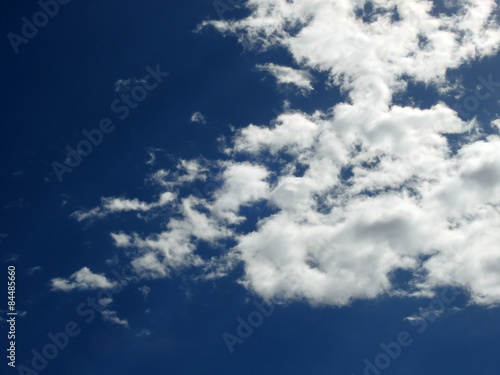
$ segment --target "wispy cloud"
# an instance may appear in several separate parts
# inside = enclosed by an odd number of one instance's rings
[[[133,87],[137,85],[146,83],[146,80],[144,79],[128,78],[130,79],[119,79],[115,82],[114,87],[116,92],[125,92],[130,91]]]
[[[89,210],[74,211],[70,216],[75,218],[79,221],[107,216],[110,214],[122,212],[146,212],[154,208],[165,206],[175,198],[174,194],[165,191],[159,198],[157,202],[149,203],[143,202],[136,199],[114,198],[103,198],[102,201],[103,202],[102,206]]]
[[[148,296],[151,291],[151,288],[145,285],[143,286],[138,288],[139,292],[140,291],[144,298],[146,300]]]
[[[313,90],[312,83],[313,78],[312,74],[307,71],[294,69],[290,67],[278,65],[271,63],[267,63],[269,64],[258,65],[255,67],[259,70],[268,72],[276,78],[278,85],[294,85],[298,87],[303,94],[308,93]]]
[[[29,268],[26,275],[31,276],[37,272],[42,270],[42,267],[40,266],[36,266]]]
[[[196,113],[193,113],[190,119],[191,122],[194,123],[206,124],[206,122],[207,122],[205,117],[202,113],[198,112],[194,112]]]
[[[88,267],[83,267],[82,269],[72,274],[68,279],[60,278],[55,278],[51,280],[52,290],[55,291],[62,291],[67,292],[75,290],[85,290],[108,289],[112,288],[116,286],[116,282],[111,282],[103,274],[95,274]]]
[[[127,320],[125,319],[120,319],[118,316],[116,311],[105,310],[101,313],[104,321],[112,323],[118,325],[128,328],[129,328],[129,324]]]

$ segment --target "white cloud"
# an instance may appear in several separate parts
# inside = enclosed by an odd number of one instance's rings
[[[167,277],[171,270],[191,266],[199,266],[204,264],[198,255],[193,254],[198,241],[203,241],[213,245],[220,239],[226,238],[230,235],[230,230],[219,225],[217,221],[200,212],[195,208],[203,203],[200,199],[193,197],[184,198],[179,210],[184,219],[171,219],[167,226],[167,230],[147,237],[143,239],[137,235],[130,236],[123,233],[112,234],[116,246],[124,248],[134,248],[138,250],[137,255],[132,262],[133,269],[140,277],[149,278]]]
[[[101,306],[106,307],[110,305],[113,301],[113,299],[109,297],[103,297],[105,298],[101,298],[98,302]]]
[[[249,125],[239,131],[225,151],[230,160],[211,163],[197,160],[180,162],[177,172],[159,170],[152,178],[167,193],[192,183],[206,181],[209,173],[222,183],[210,197],[189,194],[175,197],[170,203],[178,209],[165,228],[144,236],[119,232],[113,235],[116,246],[128,249],[135,272],[142,277],[168,277],[172,269],[196,266],[203,270],[206,278],[221,277],[239,263],[245,272],[240,282],[266,299],[297,299],[340,306],[357,299],[375,298],[384,294],[430,296],[436,288],[449,285],[468,289],[473,303],[491,305],[500,303],[500,257],[495,250],[500,240],[500,136],[480,134],[477,121],[465,122],[439,98],[429,109],[393,104],[393,96],[405,93],[409,82],[420,82],[444,92],[458,84],[447,77],[447,72],[474,60],[497,53],[500,42],[500,29],[491,16],[496,2],[474,0],[457,2],[454,16],[437,16],[432,13],[432,3],[416,0],[373,1],[375,11],[367,24],[355,14],[364,2],[343,0],[288,1],[280,0],[250,0],[246,4],[251,14],[242,20],[205,22],[223,33],[234,35],[248,47],[268,48],[278,46],[288,51],[302,71],[328,72],[330,84],[339,85],[345,98],[327,111],[310,114],[287,110],[268,126]],[[75,216],[102,217],[111,212],[146,211],[155,205],[133,200],[104,199],[101,206]],[[414,275],[406,290],[395,290],[392,278],[395,270],[405,270]],[[197,246],[202,242],[221,250],[220,256],[204,261]],[[248,229],[242,208],[255,209],[257,227]],[[449,133],[458,139],[459,149],[454,153],[447,137]],[[219,245],[227,240],[236,244],[228,248]],[[250,158],[252,162],[238,162],[240,156]],[[400,21],[394,21],[394,8]]]
[[[204,124],[207,122],[205,117],[202,113],[198,112],[194,112],[196,113],[193,113],[190,119],[190,122]]]
[[[138,288],[138,289],[144,297],[144,299],[147,299],[148,296],[151,291],[151,287],[150,289],[149,287],[145,285],[143,286]]]
[[[303,70],[299,70],[284,66],[277,65],[272,63],[267,63],[269,64],[257,65],[256,68],[261,71],[265,71],[269,73],[275,77],[279,85],[285,85],[290,84],[294,85],[298,87],[302,93],[307,93],[313,90],[311,83],[313,76],[307,71]]]
[[[318,134],[318,127],[313,120],[320,120],[315,116],[309,116],[296,112],[294,113],[285,113],[278,116],[273,127],[258,127],[252,124],[241,130],[239,135],[236,139],[234,151],[254,153],[261,151],[267,150],[274,154],[278,153],[284,149],[291,152],[296,151],[294,156],[298,156],[299,150],[312,146],[314,139]]]
[[[89,210],[82,210],[73,212],[70,216],[75,218],[79,221],[103,217],[113,213],[126,212],[146,212],[159,207],[163,207],[175,199],[175,195],[170,192],[164,192],[159,198],[157,202],[149,203],[143,202],[136,199],[113,198],[102,198],[102,206]]]
[[[146,162],[147,165],[155,165],[157,160],[157,155],[160,153],[164,153],[165,151],[161,149],[157,148],[147,148],[146,151],[148,155],[148,159]]]
[[[131,78],[127,79],[119,79],[115,82],[114,86],[116,92],[125,92],[130,91],[133,87],[138,85],[147,83],[145,79],[142,79]]]
[[[171,189],[175,189],[187,183],[198,181],[205,181],[207,178],[208,167],[204,164],[208,163],[203,159],[188,160],[181,159],[178,163],[175,171],[165,170],[161,169],[154,173],[149,179],[152,183]]]
[[[268,175],[268,171],[264,168],[260,166],[256,166],[246,163],[236,164],[230,163],[223,173],[222,177],[224,181],[222,188],[215,193],[215,201],[210,206],[211,213],[217,218],[226,220],[230,223],[235,223],[240,222],[245,219],[237,215],[240,207],[260,200],[268,196],[269,192],[268,185],[265,181]]]
[[[51,279],[52,291],[61,291],[68,292],[74,290],[84,290],[105,289],[109,289],[116,286],[116,282],[109,281],[104,275],[92,273],[90,269],[84,266],[82,269],[72,274],[68,279],[58,278]]]
[[[500,131],[500,119],[497,119],[493,121],[492,124],[494,126]]]
[[[124,327],[129,328],[129,324],[127,320],[125,319],[120,319],[117,315],[117,311],[104,310],[101,312],[103,320],[114,324],[123,326]]]

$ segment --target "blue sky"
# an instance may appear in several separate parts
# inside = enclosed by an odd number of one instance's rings
[[[500,279],[500,137],[499,13],[494,1],[379,1],[347,0],[289,1],[274,0],[173,2],[165,1],[48,2],[55,16],[44,19],[40,3],[24,1],[5,4],[1,13],[2,99],[0,250],[5,278],[8,266],[16,266],[16,369],[4,358],[2,374],[127,374],[166,372],[185,374],[416,374],[498,374]],[[9,349],[6,289],[0,319],[2,348]],[[46,23],[32,36],[23,35],[24,20]],[[68,148],[82,152],[76,161],[68,156]],[[92,146],[84,132],[94,133]]]

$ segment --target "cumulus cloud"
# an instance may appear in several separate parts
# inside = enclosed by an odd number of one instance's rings
[[[360,0],[318,0],[314,1],[252,0],[245,3],[251,14],[238,21],[205,21],[199,29],[210,27],[236,38],[248,48],[266,49],[277,46],[289,52],[302,72],[327,72],[328,84],[339,86],[345,99],[324,112],[307,113],[285,109],[270,125],[250,124],[238,131],[226,147],[224,158],[218,162],[180,161],[178,171],[159,170],[151,179],[166,192],[176,196],[168,201],[176,215],[170,217],[167,227],[144,236],[121,232],[112,234],[116,247],[128,249],[135,272],[142,277],[167,277],[174,268],[199,267],[207,278],[221,277],[240,264],[245,272],[239,282],[267,300],[302,300],[341,306],[357,299],[370,299],[386,294],[430,297],[438,287],[450,285],[468,290],[472,303],[491,305],[500,303],[500,256],[495,250],[500,242],[500,136],[482,132],[478,120],[464,121],[439,97],[429,109],[394,103],[394,96],[407,93],[408,82],[420,82],[443,92],[458,85],[446,73],[476,59],[497,53],[500,42],[500,29],[494,18],[495,1],[461,0],[447,10],[435,11],[432,2],[416,0],[372,1],[373,11],[366,13]],[[73,216],[77,219],[101,218],[112,212],[146,211],[160,204],[103,198],[100,206]],[[177,194],[177,187],[207,181],[207,175],[221,182],[211,195]],[[290,76],[305,89],[307,77],[271,63],[263,65],[282,82]],[[394,273],[402,269],[414,276],[405,288],[395,287]],[[201,243],[221,250],[219,255],[206,260],[199,249]]]
[[[258,65],[255,67],[259,70],[268,72],[276,78],[278,85],[295,85],[300,89],[302,93],[307,93],[314,89],[311,84],[313,77],[310,73],[304,70],[297,70],[286,66],[282,66],[271,63],[267,63],[269,64]]]
[[[84,267],[71,275],[68,279],[60,278],[55,278],[51,280],[52,290],[55,291],[61,291],[68,292],[74,290],[84,290],[107,289],[115,287],[117,283],[109,281],[104,275],[93,273],[88,267]]]

